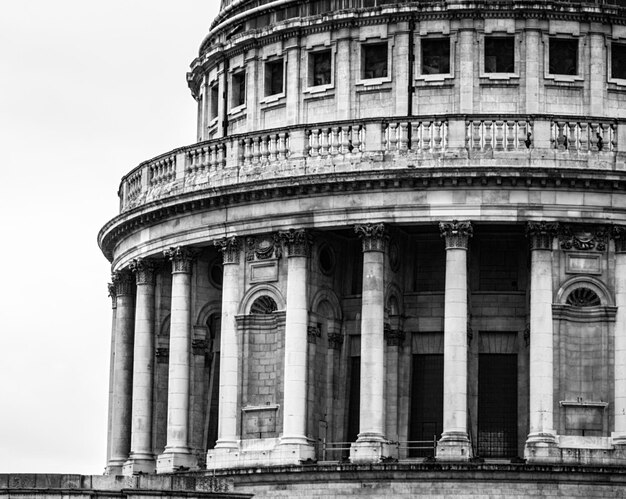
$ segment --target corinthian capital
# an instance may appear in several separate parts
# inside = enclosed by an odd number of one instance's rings
[[[177,246],[164,251],[164,255],[172,262],[172,273],[190,273],[191,271],[193,261],[196,255],[195,252],[185,247]]]
[[[559,227],[558,223],[554,222],[538,221],[540,222],[527,222],[526,230],[526,234],[530,242],[530,250],[552,250],[552,245],[554,237],[556,237]]]
[[[445,238],[445,243],[446,249],[467,249],[469,240],[473,235],[473,228],[470,221],[460,221],[454,220],[451,222],[440,222],[439,226],[441,237]]]
[[[133,294],[133,288],[134,280],[131,272],[127,269],[122,269],[124,270],[119,270],[112,273],[112,282],[115,288],[115,296],[117,297],[125,295],[129,295]]]
[[[240,259],[240,239],[234,236],[228,237],[218,240],[214,241],[214,245],[222,252],[224,264],[238,264]]]
[[[152,260],[148,259],[139,258],[134,260],[130,263],[129,268],[130,270],[135,273],[136,281],[137,285],[155,285],[155,264]]]
[[[312,237],[309,232],[303,229],[291,229],[287,231],[280,231],[279,236],[286,248],[288,257],[294,257],[298,256],[305,257],[309,257],[312,243]]]
[[[616,253],[626,253],[626,226],[614,226],[611,231],[611,235],[614,240],[615,244],[615,249]]]
[[[356,234],[361,238],[363,247],[362,246],[363,252],[375,251],[384,252],[388,241],[389,237],[386,233],[384,224],[380,223],[381,224],[363,224],[355,225],[354,229]]]
[[[114,284],[113,283],[109,283],[107,284],[108,288],[108,296],[111,298],[112,302],[112,308],[115,309],[117,305],[116,294],[116,288]]]

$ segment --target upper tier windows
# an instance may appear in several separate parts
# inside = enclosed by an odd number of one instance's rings
[[[553,75],[562,75],[575,76],[579,74],[578,65],[578,39],[572,39],[556,38],[552,37],[549,41],[549,73]]]
[[[388,74],[388,45],[386,41],[382,43],[371,43],[362,45],[362,54],[361,75],[362,79],[366,79],[387,78]]]
[[[274,60],[265,63],[265,96],[268,97],[284,93],[284,62],[282,58]]]
[[[422,58],[421,69],[421,75],[446,74],[450,73],[450,41],[448,37],[442,38],[423,39],[421,42],[421,54]]]
[[[515,73],[515,56],[514,37],[486,36],[484,44],[484,73]]]

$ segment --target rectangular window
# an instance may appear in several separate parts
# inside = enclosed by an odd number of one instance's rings
[[[515,73],[515,50],[513,37],[485,37],[484,46],[484,73]]]
[[[611,43],[611,78],[626,79],[626,43]]]
[[[556,75],[578,75],[578,39],[568,39],[550,38],[549,43],[549,73]]]
[[[440,38],[436,39],[421,39],[421,53],[422,57],[421,72],[422,75],[435,74],[446,74],[450,73],[450,42],[448,38]]]
[[[325,51],[314,52],[309,55],[309,86],[330,85],[331,83],[331,70],[332,58],[330,49]]]
[[[330,0],[318,0],[310,3],[310,15],[317,15],[326,13],[331,11],[331,4]]]
[[[219,85],[216,83],[211,86],[210,91],[210,118],[213,119],[218,116],[219,94]]]
[[[233,74],[232,78],[231,101],[231,106],[232,108],[244,105],[246,101],[246,75],[245,71],[241,71],[241,72]]]
[[[383,78],[388,76],[388,46],[386,42],[384,43],[362,45],[362,78],[366,79]]]
[[[279,59],[265,63],[265,97],[283,93],[283,86],[284,66],[283,59]]]

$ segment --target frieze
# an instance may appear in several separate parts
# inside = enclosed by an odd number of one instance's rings
[[[603,226],[593,227],[579,226],[567,224],[560,224],[558,233],[560,246],[563,250],[596,251],[603,252],[607,250],[609,232],[608,228]]]
[[[354,226],[354,231],[362,239],[362,248],[363,252],[375,251],[384,252],[386,251],[386,247],[390,237],[387,235],[385,226],[383,223],[375,224],[371,224],[359,224]]]
[[[124,296],[125,295],[130,295],[134,293],[134,281],[132,273],[127,269],[123,269],[112,273],[112,282],[115,287],[115,293],[116,297]]]
[[[156,267],[155,262],[149,259],[139,258],[134,260],[130,263],[129,268],[135,275],[137,285],[146,285],[155,286],[155,273]]]
[[[288,257],[294,257],[298,256],[303,257],[309,257],[312,244],[312,237],[310,233],[304,229],[290,229],[287,231],[280,231],[278,235],[287,249]]]
[[[611,231],[611,235],[614,240],[615,244],[615,249],[616,253],[626,253],[626,226],[613,226]]]
[[[198,253],[185,247],[179,246],[177,247],[173,247],[163,251],[166,258],[168,258],[172,263],[172,273],[191,273],[193,262]]]
[[[332,349],[333,350],[340,350],[342,346],[344,341],[344,337],[343,334],[339,333],[328,333],[328,348]]]
[[[265,260],[276,258],[280,258],[282,255],[282,250],[280,242],[280,238],[278,234],[268,234],[266,235],[246,237],[246,261]]]
[[[321,330],[319,326],[309,326],[307,329],[307,339],[309,344],[316,344],[318,338],[321,338]]]
[[[530,247],[531,250],[552,250],[552,245],[554,237],[557,235],[559,227],[559,223],[553,222],[540,221],[538,222],[527,222],[526,229],[526,234],[529,239]]]
[[[222,252],[224,264],[238,264],[240,260],[240,239],[235,236],[232,236],[221,239],[214,241],[214,245]]]
[[[451,222],[440,222],[439,227],[441,237],[445,238],[445,243],[446,249],[467,249],[469,240],[473,235],[473,228],[470,221],[460,221],[454,220]]]

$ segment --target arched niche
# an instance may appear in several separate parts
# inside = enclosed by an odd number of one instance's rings
[[[578,308],[584,308],[596,306],[613,307],[614,305],[613,297],[607,287],[600,280],[587,276],[577,276],[566,281],[557,292],[555,302],[560,305],[566,305]]]
[[[284,311],[286,304],[286,300],[278,288],[270,284],[264,283],[251,288],[245,295],[240,304],[239,311],[239,315],[248,315],[252,314],[252,307],[264,302],[269,303],[269,302],[265,297],[270,298],[276,305],[276,311]]]

